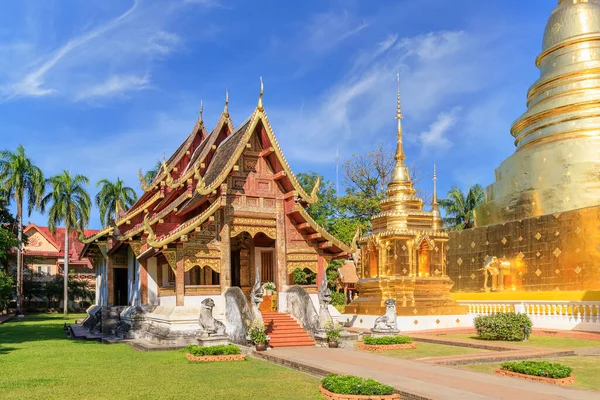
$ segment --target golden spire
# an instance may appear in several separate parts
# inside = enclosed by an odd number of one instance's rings
[[[407,167],[404,164],[405,157],[403,149],[402,136],[402,126],[401,121],[403,117],[401,112],[400,91],[400,81],[399,70],[397,76],[398,85],[397,100],[397,112],[396,116],[397,122],[397,147],[395,157],[396,163],[392,171],[392,178],[391,183],[397,183],[410,182],[410,178]]]
[[[263,111],[264,109],[262,99],[264,92],[264,87],[262,77],[261,75],[260,80],[260,91],[258,103],[257,108],[258,110]]]
[[[226,94],[224,110],[223,112],[226,116],[229,115],[228,105],[229,103],[229,99],[228,90],[226,87]]]
[[[433,170],[433,191],[432,206],[436,206],[438,205],[437,194],[437,184],[436,165],[434,161]]]
[[[403,153],[402,138],[403,134],[401,121],[403,117],[402,115],[401,108],[400,85],[400,81],[399,70],[397,73],[397,82],[398,86],[397,97],[397,113],[396,117],[397,121],[397,148],[395,157],[396,161],[403,161],[405,158],[404,151]]]

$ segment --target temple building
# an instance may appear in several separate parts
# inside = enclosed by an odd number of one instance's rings
[[[192,131],[170,158],[164,161],[155,179],[147,185],[140,179],[144,192],[133,206],[121,215],[115,224],[83,240],[87,244],[82,252],[95,260],[99,272],[97,280],[97,304],[101,306],[152,305],[167,307],[199,307],[202,300],[209,296],[216,302],[216,314],[222,314],[224,305],[220,296],[230,287],[238,287],[248,295],[258,273],[262,282],[273,282],[280,293],[293,283],[293,271],[298,268],[315,272],[319,283],[331,258],[347,258],[353,249],[328,233],[311,218],[305,207],[318,201],[318,182],[310,193],[304,190],[293,173],[277,142],[263,106],[261,92],[256,110],[236,129],[229,115],[227,95],[224,109],[214,129],[207,131],[201,113]],[[197,322],[197,312],[189,318]],[[316,293],[316,286],[306,290]]]
[[[531,299],[533,295],[523,292],[534,292],[537,300],[600,300],[600,158],[600,3],[596,0],[561,0],[550,16],[544,33],[541,52],[536,60],[541,76],[527,92],[527,111],[513,123],[511,133],[515,140],[516,151],[496,169],[494,183],[487,188],[487,199],[476,211],[476,228],[452,233],[448,245],[448,274],[456,283],[457,299]]]
[[[446,274],[445,257],[448,234],[442,227],[435,186],[436,180],[434,171],[434,192],[430,211],[423,210],[424,201],[416,195],[406,162],[403,147],[402,116],[400,104],[400,92],[398,88],[397,116],[397,146],[391,180],[388,185],[385,198],[381,202],[381,212],[372,219],[372,231],[359,239],[361,255],[360,280],[355,284],[359,297],[346,307],[345,313],[355,315],[380,315],[386,312],[386,300],[392,299],[396,300],[397,314],[402,316],[427,315],[451,315],[462,314],[467,310],[455,302],[450,295],[450,290],[454,284]]]

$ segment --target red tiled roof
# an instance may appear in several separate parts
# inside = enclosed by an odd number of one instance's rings
[[[49,228],[45,226],[38,226],[35,224],[31,223],[24,229],[24,233],[26,233],[32,229],[38,230],[51,244],[57,248],[60,256],[64,256],[64,250],[65,228],[57,228],[54,235],[50,232]],[[79,255],[84,246],[85,245],[78,240],[79,235],[78,231],[74,229],[71,229],[69,235],[69,248],[70,254],[69,258],[79,259]],[[87,238],[100,231],[98,230],[84,230],[84,234]]]

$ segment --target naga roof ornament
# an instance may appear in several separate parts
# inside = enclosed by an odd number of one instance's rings
[[[264,110],[262,98],[264,93],[264,87],[262,77],[261,75],[260,80],[260,91],[258,103],[257,108],[259,111],[263,111]]]

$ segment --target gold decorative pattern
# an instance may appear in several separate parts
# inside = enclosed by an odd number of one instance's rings
[[[167,261],[168,265],[174,270],[172,271],[176,271],[177,267],[176,263],[177,261],[177,251],[175,250],[163,250],[162,253]]]

